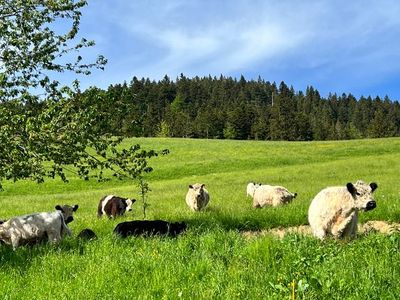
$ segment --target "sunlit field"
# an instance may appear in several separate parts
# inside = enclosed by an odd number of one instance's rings
[[[54,210],[55,204],[79,204],[74,220],[69,226],[74,233],[58,246],[52,246],[45,243],[31,247],[22,247],[14,251],[8,246],[0,245],[0,299],[289,299],[293,296],[298,299],[397,299],[400,288],[400,234],[387,236],[377,233],[359,236],[353,241],[320,241],[308,236],[290,234],[282,239],[269,235],[247,237],[242,232],[307,224],[307,211],[311,200],[322,188],[332,185],[342,185],[359,180],[379,183],[375,196],[378,205],[375,210],[360,214],[360,223],[372,220],[400,221],[400,187],[398,183],[400,167],[400,138],[321,142],[280,142],[141,138],[125,140],[124,145],[139,143],[146,149],[170,149],[169,155],[152,158],[150,164],[155,170],[145,177],[151,188],[148,198],[147,219],[161,219],[169,221],[186,221],[189,230],[176,238],[161,237],[120,239],[112,234],[114,227],[121,221],[143,218],[137,183],[114,179],[104,182],[80,180],[71,172],[67,184],[57,180],[49,180],[42,184],[26,181],[4,183],[4,191],[0,193],[0,219],[33,212]],[[291,204],[275,208],[253,209],[251,199],[246,196],[246,184],[251,181],[284,186],[299,195]],[[97,219],[97,206],[100,198],[107,194],[138,198],[133,211],[116,220]],[[188,184],[204,183],[210,194],[210,203],[205,211],[196,213],[189,210],[185,202]],[[79,241],[75,236],[84,228],[92,228],[99,238],[94,241]]]

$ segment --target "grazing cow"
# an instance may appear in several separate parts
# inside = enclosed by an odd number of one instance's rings
[[[67,219],[71,221],[73,220],[72,215],[73,209],[70,213],[68,210],[63,210],[63,207],[57,204],[55,212],[44,212],[25,215],[12,218],[0,225],[0,240],[7,244],[12,246],[14,250],[20,245],[35,244],[42,241],[47,238],[51,243],[55,244],[60,242],[64,235],[71,235],[71,231],[67,226],[65,220]]]
[[[172,223],[166,221],[158,220],[137,220],[135,221],[131,221],[119,223],[114,229],[114,233],[124,238],[131,235],[136,236],[142,235],[146,236],[157,235],[165,235],[174,237],[179,234],[185,231],[188,225],[184,222],[180,222]]]
[[[249,197],[253,198],[254,197],[254,193],[256,189],[262,185],[263,184],[259,183],[250,182],[247,186],[247,190],[246,188],[247,193],[247,197],[251,196]]]
[[[114,218],[117,216],[122,216],[125,212],[126,211],[130,211],[132,210],[132,206],[136,201],[136,199],[121,198],[121,197],[116,196],[112,195],[108,195],[101,198],[98,207],[98,217],[101,217],[103,214],[108,216],[110,218]]]
[[[365,184],[363,181],[359,180],[354,184],[348,182],[346,186],[332,187],[328,187],[319,192],[311,202],[308,212],[308,219],[314,236],[322,240],[327,236],[331,235],[336,238],[350,237],[354,237],[357,231],[358,212],[361,210],[366,211],[372,210],[377,206],[372,194],[378,187],[376,183]]]
[[[262,185],[255,189],[253,200],[253,207],[257,208],[261,208],[265,206],[278,206],[284,204],[290,203],[297,195],[297,193],[293,193],[289,192],[286,188],[281,186]]]
[[[85,229],[84,229],[79,233],[77,237],[80,239],[87,240],[93,240],[97,238],[97,237],[94,231],[88,228],[87,228]]]
[[[189,185],[189,189],[186,195],[186,202],[189,207],[194,211],[199,211],[203,209],[207,206],[210,197],[208,192],[205,188],[205,184],[201,184],[197,183],[193,185]]]

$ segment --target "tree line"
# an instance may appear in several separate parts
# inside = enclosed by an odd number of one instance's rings
[[[391,137],[400,135],[400,106],[398,101],[393,101],[387,97],[361,97],[357,100],[352,94],[329,94],[327,98],[321,97],[317,89],[310,86],[304,91],[296,91],[283,82],[278,85],[262,79],[254,80],[247,80],[242,76],[238,79],[230,77],[198,77],[188,78],[182,74],[175,81],[166,76],[160,81],[134,77],[129,83],[111,85],[105,90],[94,87],[87,89],[78,96],[96,105],[103,115],[102,120],[96,124],[100,133],[128,137],[132,136],[155,137],[180,137],[230,139],[279,140],[299,141]]]

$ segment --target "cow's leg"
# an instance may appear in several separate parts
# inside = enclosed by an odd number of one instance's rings
[[[12,234],[11,237],[11,242],[13,250],[17,250],[16,249],[19,245],[20,240],[18,236]]]
[[[281,197],[277,196],[273,196],[271,202],[273,207],[279,206],[281,203]]]
[[[326,231],[321,227],[319,228],[317,228],[313,229],[313,233],[315,237],[320,238],[318,239],[323,240],[326,236]]]
[[[63,226],[61,230],[61,234],[60,234],[61,236],[66,235],[70,236],[72,235],[71,231],[67,226]]]
[[[341,238],[347,236],[353,237],[353,233],[351,232],[354,228],[353,221],[354,223],[355,214],[350,214],[350,215],[346,217],[342,217],[338,218],[338,219],[332,227],[332,235],[337,238]]]
[[[49,242],[53,244],[55,244],[59,243],[61,239],[61,235],[59,230],[48,230],[47,233]]]
[[[261,208],[261,206],[258,202],[258,201],[253,199],[253,208]]]
[[[115,218],[118,214],[117,206],[115,205],[113,205],[111,211],[111,215],[115,220]]]

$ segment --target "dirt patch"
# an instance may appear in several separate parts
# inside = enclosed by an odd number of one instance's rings
[[[299,225],[301,226],[285,227],[279,227],[270,229],[255,231],[245,231],[242,233],[244,237],[249,239],[262,236],[270,235],[275,236],[281,239],[287,234],[291,234],[292,233],[300,235],[305,235],[312,236],[312,231],[309,225]],[[372,232],[378,232],[387,235],[400,232],[400,223],[393,223],[385,221],[381,221],[369,221],[363,224],[358,224],[358,235],[365,235]]]
[[[391,234],[400,232],[400,223],[392,223],[384,221],[369,221],[364,224],[359,225],[358,230],[359,234],[367,234],[371,232],[378,232],[384,234]]]
[[[274,228],[265,230],[255,231],[247,231],[243,232],[243,235],[247,238],[251,238],[268,235],[272,235],[277,237],[279,238],[283,238],[286,234],[293,233],[301,235],[311,235],[312,233],[311,229],[309,225],[299,225],[301,226],[286,227],[288,228],[282,227]]]

